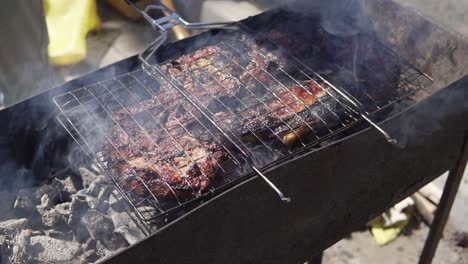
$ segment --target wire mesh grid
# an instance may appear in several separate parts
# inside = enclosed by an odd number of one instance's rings
[[[253,139],[265,149],[269,151],[268,163],[283,158],[280,156],[304,150],[296,147],[310,147],[352,126],[358,121],[390,106],[431,85],[431,78],[410,65],[382,45],[385,53],[385,62],[392,71],[386,71],[383,81],[388,81],[387,86],[378,87],[372,82],[372,89],[382,90],[387,93],[372,95],[361,84],[351,92],[332,83],[266,37],[258,33],[250,34],[244,32],[216,45],[199,51],[187,61],[177,60],[164,64],[159,68],[172,84],[181,88],[208,113],[209,117],[230,135],[234,136],[249,153],[255,157],[258,153],[249,147]],[[390,93],[387,92],[389,83],[393,86]],[[260,167],[267,165],[261,163],[256,165]],[[263,45],[258,45],[260,37]],[[265,41],[269,41],[269,45],[265,45]],[[265,138],[265,134],[269,134],[269,138]]]
[[[319,73],[281,46],[281,41],[262,34],[249,34],[248,28],[212,46],[208,46],[174,60],[159,65],[150,70],[141,70],[120,76],[56,96],[53,100],[61,110],[58,120],[84,151],[94,157],[143,220],[151,221],[161,216],[165,216],[185,206],[212,196],[247,177],[250,172],[244,156],[223,138],[223,134],[232,137],[239,146],[258,168],[266,168],[280,163],[351,127],[360,120],[390,106],[431,84],[431,79],[385,48],[385,62],[396,66],[385,72],[385,80],[396,80],[392,93],[377,96],[362,88],[351,90],[342,88],[339,81],[330,82],[327,73]],[[175,86],[188,92],[190,100],[179,93]],[[194,105],[194,101],[208,116],[203,115]],[[221,153],[215,158],[212,153]]]
[[[226,185],[236,179],[236,173],[246,173],[240,157],[221,141],[219,135],[215,134],[207,121],[189,104],[167,85],[165,81],[140,70],[89,86],[74,90],[55,97],[54,100],[62,112],[57,118],[63,126],[84,151],[96,159],[101,167],[116,184],[119,190],[144,220],[152,220],[155,216],[166,215],[174,209],[201,197],[201,188],[186,179],[179,179],[184,182],[173,183],[163,179],[156,184],[144,178],[150,176],[141,171],[146,166],[158,171],[165,169],[181,175],[207,157],[202,153],[208,153],[210,146],[206,142],[211,141],[218,145],[226,156],[222,159],[213,159],[213,171],[227,176],[216,180],[216,185]],[[160,164],[161,156],[147,153],[142,158],[134,152],[166,152],[165,164]],[[214,185],[203,188],[204,196],[214,191]],[[209,179],[208,171],[201,170],[199,177]],[[184,190],[176,190],[173,185],[186,187]],[[144,167],[133,163],[143,162]],[[195,138],[194,133],[204,136]],[[176,155],[178,159],[171,158]]]

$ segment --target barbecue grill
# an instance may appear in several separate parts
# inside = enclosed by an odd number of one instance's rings
[[[351,128],[360,120],[367,122],[383,134],[390,143],[397,144],[386,132],[369,118],[422,89],[429,87],[432,81],[430,77],[413,67],[374,39],[364,36],[334,40],[331,35],[314,30],[300,32],[301,36],[285,35],[276,40],[269,39],[249,21],[235,25],[239,30],[229,30],[208,36],[211,32],[199,36],[191,40],[211,38],[209,42],[195,47],[184,56],[195,57],[193,65],[182,70],[173,66],[176,62],[164,58],[164,62],[152,65],[146,61],[147,70],[140,70],[58,95],[53,99],[61,111],[59,121],[87,153],[93,154],[142,218],[148,222],[198,200],[218,194],[229,185],[246,180],[253,170],[264,177],[261,171],[284,162],[304,153],[323,141]],[[185,201],[165,182],[177,202],[161,201],[133,168],[132,175],[115,175],[113,168],[116,164],[106,164],[106,154],[99,143],[103,140],[119,153],[119,159],[131,164],[114,141],[108,136],[110,128],[117,125],[121,130],[125,130],[115,116],[122,109],[130,116],[133,126],[140,128],[145,135],[153,134],[147,130],[157,126],[157,135],[163,134],[174,142],[172,148],[181,151],[193,163],[205,156],[195,156],[178,143],[185,135],[197,134],[193,130],[199,130],[211,137],[223,148],[235,166],[216,164],[223,178],[206,192]],[[328,57],[318,62],[305,62],[279,46],[287,38],[295,38],[304,42],[310,39],[300,39],[303,34],[319,35],[315,38],[330,38],[326,45],[335,45],[333,41],[371,42],[365,47],[376,50],[391,71],[366,73],[367,76],[353,76],[358,79],[352,84],[355,90],[343,88],[329,80],[340,73],[333,62],[323,63],[340,59]],[[236,118],[248,111],[263,111],[260,115],[270,115],[280,120],[279,125],[283,127],[281,133],[264,118],[256,116],[260,132],[253,126],[246,128],[248,135],[242,137],[220,119]],[[286,28],[305,28],[313,17],[298,18],[299,14],[288,14],[281,10],[260,18],[274,30],[279,26]],[[385,75],[379,81],[396,83],[397,91],[383,100],[375,98],[367,92],[366,81],[385,87],[385,83],[376,84],[371,75]],[[173,118],[173,125],[162,124],[161,113],[167,111],[189,111],[189,117]],[[317,98],[317,103],[322,111],[317,111],[304,101],[311,97],[315,100],[317,95],[311,92],[306,83],[312,83],[320,93],[327,94],[327,99]],[[284,66],[273,65],[269,70],[255,63],[254,69],[247,69],[255,59],[268,61],[270,57],[275,57],[274,61],[287,61]],[[379,70],[380,59],[363,62],[355,62],[356,66]],[[357,46],[343,46],[335,48],[351,49],[354,58],[361,58],[366,54]],[[281,115],[280,111],[292,111],[293,104],[299,104],[306,114]],[[255,81],[256,87],[252,90],[246,80],[236,77],[236,72],[247,72],[247,76]],[[199,94],[201,88],[221,86],[222,91]],[[177,165],[172,162],[170,166],[179,172],[186,169],[187,164]],[[294,84],[306,97],[293,93],[288,87]],[[297,19],[291,26],[286,22],[277,23],[279,17],[284,17],[284,21],[290,21],[293,16]],[[289,200],[269,180],[265,178],[284,200]],[[134,195],[135,189],[146,189],[144,197]],[[164,147],[151,135],[151,141],[160,150]],[[139,182],[126,189],[129,177]],[[271,104],[274,99],[279,104],[280,110],[273,110]],[[315,59],[316,55],[297,54],[307,59]],[[244,91],[230,94],[236,86]],[[292,138],[297,141],[297,147],[290,147]],[[138,139],[133,138],[131,144],[136,147]],[[272,138],[264,138],[263,133],[270,133]],[[137,112],[130,110],[135,107],[144,109]],[[158,101],[147,106],[149,99]],[[312,124],[309,115],[319,123]],[[125,136],[130,136],[130,132],[124,131]],[[176,130],[184,130],[178,135]],[[190,89],[194,85],[200,88]],[[219,109],[225,113],[219,115]],[[295,123],[286,120],[295,119]],[[212,50],[207,47],[217,47]]]
[[[42,153],[67,153],[74,140],[91,159],[97,161],[141,218],[150,225],[165,226],[146,240],[112,258],[109,262],[131,260],[170,262],[258,262],[279,263],[304,261],[329,246],[353,228],[363,223],[453,166],[460,152],[467,129],[467,78],[460,79],[467,71],[467,62],[457,60],[468,52],[468,45],[464,39],[435,26],[424,18],[389,2],[376,1],[365,6],[374,27],[350,41],[344,37],[330,37],[325,43],[330,46],[330,56],[314,61],[314,54],[298,54],[284,46],[284,39],[272,39],[267,30],[292,23],[296,25],[306,24],[313,30],[320,27],[320,21],[312,15],[301,16],[284,10],[272,11],[235,24],[235,28],[214,30],[180,42],[161,46],[143,64],[134,56],[0,112],[8,124],[16,123],[9,133],[28,136],[35,133],[51,136],[53,142],[44,146],[33,139],[25,147],[16,146],[14,153],[30,147]],[[136,126],[147,132],[147,126],[156,124],[159,132],[173,140],[175,149],[183,150],[174,134],[175,127],[165,127],[155,115],[135,116],[129,109],[146,104],[149,99],[160,111],[168,111],[181,106],[190,110],[188,120],[175,120],[175,126],[189,136],[195,129],[208,135],[224,149],[229,158],[217,164],[220,176],[206,191],[182,196],[170,187],[174,199],[160,199],[138,175],[116,175],[102,150],[102,141],[118,150],[108,135],[109,130],[120,125],[115,114],[125,112]],[[296,103],[302,104],[304,111],[292,114],[296,122],[279,119],[282,126],[281,133],[264,123],[262,132],[248,130],[249,136],[239,136],[216,115],[215,107],[222,107],[230,116],[262,104],[271,115],[266,101],[276,99],[285,110],[291,107],[280,96],[293,84],[307,92],[305,82],[312,83],[327,96],[327,101],[316,100],[325,112],[319,115],[298,96],[291,94]],[[223,85],[226,79],[235,79],[234,69],[240,69],[253,75],[245,65],[254,61],[253,55],[288,62],[269,68],[257,68],[268,80],[254,80],[263,90],[261,96],[247,90],[243,96],[234,96],[234,101],[226,101],[215,94],[206,94],[214,106],[204,104],[204,99],[192,91],[188,85],[205,85],[210,81],[227,90]],[[355,58],[359,51],[357,43],[365,39],[369,50],[375,51],[386,64],[385,71],[373,73],[378,79],[367,79],[358,74],[337,67],[339,44],[345,43]],[[199,56],[197,67],[175,73],[169,71],[172,61],[212,46],[217,47],[211,55],[222,59],[208,63]],[[395,84],[396,90],[383,100],[368,93],[367,85],[385,84],[381,80]],[[281,196],[281,191],[292,199],[291,203],[282,203],[266,187],[273,187]],[[361,62],[358,72],[369,74],[370,69],[383,69],[375,62],[369,65]],[[27,116],[16,122],[16,117],[31,106],[37,107],[37,116]],[[402,106],[421,97],[426,99],[403,111]],[[456,61],[448,61],[437,53],[437,47]],[[434,113],[434,106],[452,106],[446,111]],[[405,34],[413,28],[426,30],[415,35]],[[129,177],[139,183],[128,188]],[[190,153],[181,153],[192,161],[197,161]],[[249,86],[242,80],[236,80],[239,87]],[[155,96],[165,89],[169,97]],[[413,53],[410,48],[421,41],[425,43],[416,45],[417,53]],[[48,105],[52,98],[59,111]],[[144,195],[134,193],[136,189],[144,189]],[[171,163],[175,171],[185,169]],[[269,184],[259,181],[258,175]],[[456,80],[451,86],[441,89]],[[267,132],[271,137],[262,137]]]

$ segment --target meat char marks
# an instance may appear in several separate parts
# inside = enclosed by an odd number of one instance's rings
[[[173,78],[174,82],[181,86],[200,104],[207,109],[212,118],[225,130],[236,135],[242,136],[248,134],[257,133],[268,128],[270,135],[261,134],[271,138],[275,136],[282,137],[293,129],[303,126],[307,123],[314,124],[318,119],[311,117],[312,106],[321,98],[326,96],[330,89],[328,85],[313,80],[303,72],[298,76],[289,76],[299,69],[293,69],[288,72],[284,69],[290,69],[290,62],[288,58],[276,55],[267,49],[253,42],[246,35],[241,35],[239,41],[217,46],[209,46],[160,66],[162,71]]]
[[[211,134],[196,122],[195,109],[180,98],[167,82],[160,80],[160,86],[158,96],[147,100],[138,105],[120,110],[115,113],[113,117],[116,123],[107,135],[111,143],[103,145],[103,153],[112,173],[122,182],[126,189],[131,190],[135,193],[142,196],[150,195],[149,191],[158,198],[188,197],[206,190],[210,185],[226,154],[221,145],[216,143]]]
[[[176,90],[166,81],[158,79],[160,85],[158,95],[138,105],[122,109],[114,114],[116,124],[108,135],[113,144],[104,145],[103,150],[114,174],[124,180],[126,188],[139,195],[149,195],[148,190],[158,198],[171,198],[188,196],[206,191],[214,180],[221,164],[227,156],[226,148],[214,138],[218,131],[208,131],[196,123],[203,117],[197,110],[178,94]],[[258,71],[250,64],[261,64],[264,68],[278,59],[273,57],[267,60],[263,58],[246,65],[227,63],[227,56],[234,55],[216,46],[210,46],[164,65],[160,68],[169,74],[204,106],[222,126],[241,137],[250,132],[264,130],[266,126],[277,128],[276,135],[287,132],[288,128],[303,125],[303,120],[297,119],[299,113],[325,95],[326,91],[313,81],[305,81],[286,85],[272,84],[263,71]],[[271,85],[276,96],[265,90],[266,84]],[[225,71],[218,71],[213,67],[224,63]],[[261,137],[272,137],[272,134],[262,133]],[[231,106],[222,107],[223,103]]]
[[[137,194],[144,195],[148,191],[142,183],[144,183],[155,196],[162,198],[171,198],[175,196],[185,196],[195,194],[207,189],[214,177],[218,168],[218,164],[223,158],[225,154],[219,147],[212,143],[201,140],[190,135],[181,135],[177,138],[166,135],[160,130],[148,130],[144,132],[126,117],[118,121],[120,126],[113,129],[109,136],[115,146],[119,146],[116,151],[113,146],[106,146],[110,160],[116,161],[112,168],[117,175],[124,177],[128,188],[134,190]]]
[[[240,34],[232,41],[206,46],[160,65],[158,69],[175,84],[183,89],[206,113],[201,113],[177,92],[173,85],[156,75],[150,77],[160,84],[157,94],[140,104],[120,110],[114,114],[115,124],[108,136],[113,143],[102,146],[106,160],[113,174],[123,181],[125,188],[141,196],[153,195],[160,199],[168,199],[192,196],[206,191],[214,182],[222,164],[235,150],[216,128],[199,125],[200,120],[204,120],[206,114],[218,124],[222,129],[247,142],[255,135],[256,140],[265,141],[278,137],[285,146],[294,141],[291,136],[295,137],[309,133],[315,127],[320,127],[327,114],[339,112],[340,104],[334,97],[334,91],[325,83],[314,79],[287,56],[283,56],[282,50],[244,34]],[[295,47],[296,52],[303,53],[305,61],[312,61],[317,51],[307,53],[307,45],[296,45],[276,31],[270,31],[268,36],[284,46]],[[365,91],[377,98],[384,98],[393,93],[396,86],[394,81],[380,78],[378,83],[386,83],[382,88]]]

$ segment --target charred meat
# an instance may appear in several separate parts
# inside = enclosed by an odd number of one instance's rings
[[[140,104],[120,110],[112,117],[116,122],[109,134],[111,142],[102,147],[108,165],[128,189],[141,196],[153,195],[160,199],[165,199],[192,196],[206,191],[214,181],[232,146],[222,140],[219,132],[197,124],[204,118],[190,103],[179,95],[173,85],[180,86],[225,132],[247,141],[267,141],[277,137],[284,145],[289,145],[300,137],[321,126],[321,122],[329,113],[339,113],[342,106],[330,86],[317,79],[295,59],[298,55],[312,66],[319,51],[309,49],[307,33],[293,32],[294,37],[286,37],[284,31],[276,30],[267,31],[265,37],[252,37],[247,34],[240,34],[232,40],[206,46],[160,65],[158,69],[174,83],[170,83],[160,77],[152,76],[160,85],[157,95]],[[357,69],[352,64],[342,64],[337,71],[350,72],[353,78],[366,87],[372,86],[376,89],[361,88],[357,94],[351,88],[350,93],[358,98],[363,92],[372,94],[374,98],[387,98],[394,90],[396,82],[377,75],[372,81],[361,81],[360,76],[368,74],[369,66]],[[370,53],[363,58],[365,64],[370,64],[371,57],[384,72],[397,71],[383,61],[379,64],[381,54]],[[340,56],[349,56],[351,62],[356,53],[345,49]],[[323,47],[324,52],[329,52],[331,47]],[[279,46],[271,45],[271,41],[278,42]]]

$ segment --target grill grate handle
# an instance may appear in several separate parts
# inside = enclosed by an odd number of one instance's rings
[[[222,22],[200,23],[192,23],[185,20],[178,14],[159,1],[158,4],[153,4],[149,5],[144,8],[139,7],[136,0],[127,0],[127,3],[136,9],[152,27],[155,30],[159,33],[159,36],[153,41],[139,54],[139,58],[145,66],[151,66],[149,60],[154,54],[160,46],[166,42],[168,35],[168,31],[177,26],[182,26],[189,30],[196,29],[205,30],[222,28],[227,29],[237,29],[235,22]],[[164,11],[162,12],[167,15],[157,18],[155,18],[149,13],[154,10]]]

